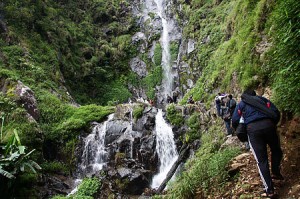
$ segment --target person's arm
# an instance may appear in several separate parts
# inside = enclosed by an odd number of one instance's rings
[[[236,106],[236,107],[233,113],[232,118],[232,126],[235,130],[236,129],[239,123],[240,117],[241,117],[244,104],[242,101]]]

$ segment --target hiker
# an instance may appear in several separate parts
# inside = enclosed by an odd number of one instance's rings
[[[227,96],[227,101],[225,106],[222,112],[222,117],[224,121],[227,131],[227,137],[231,137],[233,133],[233,131],[231,127],[231,121],[232,115],[235,109],[236,105],[236,101],[233,99],[231,94]]]
[[[178,93],[178,91],[174,91],[173,94],[173,102],[176,103],[177,103]]]
[[[191,94],[187,101],[188,104],[194,104],[193,96]]]
[[[221,110],[222,112],[221,107],[223,98],[224,98],[227,96],[223,94],[223,96],[221,93],[217,93],[219,94],[215,97],[215,102],[218,116],[222,117],[220,116],[222,116]]]
[[[226,104],[226,107],[228,107],[231,117],[236,107],[236,100],[234,100],[232,95],[230,93],[228,96],[228,100]]]
[[[151,99],[149,99],[149,104],[152,106],[154,106],[154,101]]]
[[[167,96],[167,103],[173,103],[173,99],[168,95]]]
[[[276,132],[276,125],[280,119],[280,114],[278,110],[274,104],[267,99],[260,96],[256,96],[255,90],[245,90],[241,97],[241,102],[239,103],[234,111],[232,118],[232,125],[235,129],[237,127],[241,116],[243,116],[246,126],[249,144],[252,152],[257,162],[259,173],[261,177],[263,184],[265,188],[265,192],[262,195],[262,197],[268,197],[273,198],[277,195],[274,192],[274,188],[272,178],[277,179],[282,180],[283,178],[280,171],[280,165],[282,158],[283,154],[281,149],[280,142],[279,138]],[[271,165],[272,177],[271,176],[269,167],[268,158],[267,145],[269,145],[271,152]]]

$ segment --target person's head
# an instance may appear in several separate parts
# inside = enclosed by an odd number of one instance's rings
[[[248,89],[244,91],[243,94],[251,95],[252,96],[256,96],[256,92],[252,89]]]
[[[228,96],[229,99],[232,99],[232,95],[230,93]]]
[[[218,95],[221,96],[221,93],[219,91]]]

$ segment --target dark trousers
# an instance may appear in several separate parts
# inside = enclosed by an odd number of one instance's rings
[[[280,141],[278,136],[276,132],[276,127],[274,124],[270,125],[265,123],[260,123],[264,121],[260,121],[255,124],[250,124],[247,128],[248,132],[249,142],[253,154],[257,162],[258,167],[260,175],[264,185],[266,191],[269,193],[273,192],[274,190],[272,179],[270,173],[268,160],[267,145],[270,147],[271,153],[271,166],[272,173],[276,175],[280,174],[280,164],[283,156],[282,151],[280,145]]]
[[[224,120],[225,125],[227,130],[227,135],[231,135],[232,133],[231,122],[230,118],[229,120]]]

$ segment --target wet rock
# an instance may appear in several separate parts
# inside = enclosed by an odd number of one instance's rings
[[[108,145],[110,144],[119,138],[130,126],[129,122],[120,120],[114,120],[107,123],[107,127],[105,139],[105,144]]]

